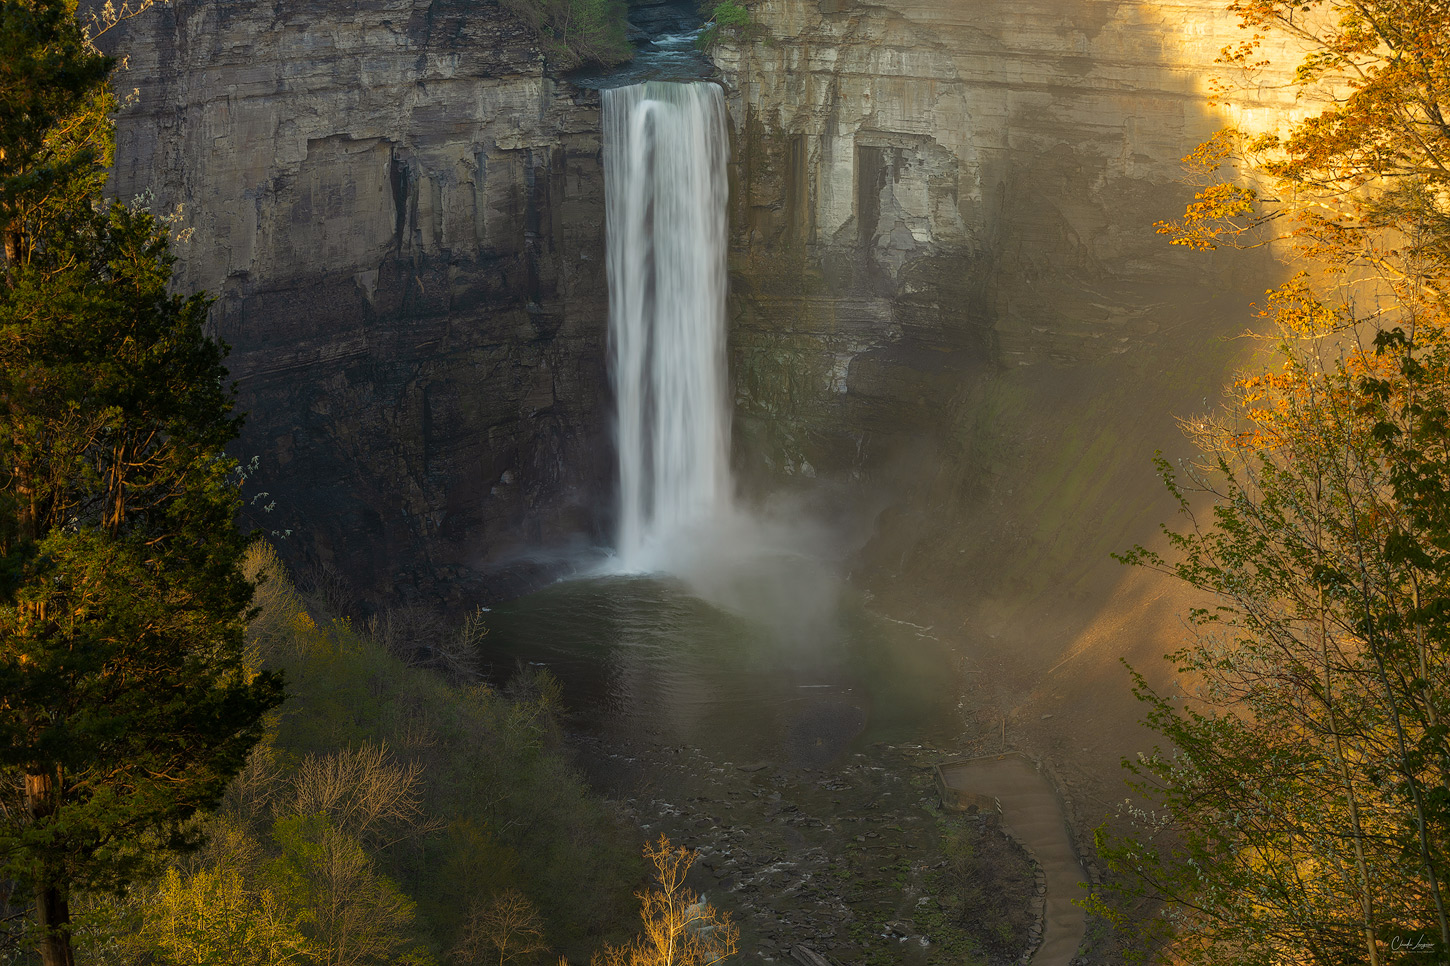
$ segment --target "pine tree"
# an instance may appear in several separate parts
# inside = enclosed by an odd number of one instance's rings
[[[172,261],[164,228],[146,211],[104,201],[100,193],[112,144],[107,78],[112,62],[93,49],[76,23],[74,6],[55,0],[0,0],[0,222],[6,238],[0,278],[0,877],[16,880],[35,895],[34,933],[45,966],[70,964],[69,895],[78,890],[119,891],[171,851],[194,844],[193,814],[215,803],[259,736],[261,716],[281,700],[280,679],[248,670],[242,661],[244,621],[252,590],[239,569],[246,539],[234,526],[240,502],[236,465],[223,451],[238,429],[220,346],[202,333],[209,300],[169,293]]]

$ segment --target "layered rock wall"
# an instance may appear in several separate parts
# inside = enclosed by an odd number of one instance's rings
[[[524,26],[489,0],[359,0],[340,6],[303,0],[252,0],[221,4],[177,0],[135,19],[117,43],[130,60],[117,82],[123,96],[112,190],[122,198],[150,191],[157,211],[176,211],[178,284],[215,293],[215,332],[233,346],[229,362],[248,420],[237,455],[258,465],[249,488],[274,509],[251,518],[267,530],[286,534],[293,561],[326,565],[345,575],[360,593],[427,591],[434,580],[498,571],[522,552],[599,533],[612,475],[605,438],[607,399],[604,359],[607,301],[603,272],[603,198],[596,94],[557,84]]]
[[[1096,487],[1121,495],[1132,471],[1151,480],[1151,452],[1179,439],[1172,418],[1203,409],[1243,350],[1222,338],[1245,327],[1248,303],[1280,269],[1267,256],[1203,256],[1168,246],[1153,224],[1180,214],[1189,195],[1180,158],[1229,121],[1253,130],[1306,110],[1281,83],[1295,52],[1277,47],[1262,88],[1236,90],[1219,106],[1209,102],[1219,51],[1245,37],[1220,1],[994,0],[969,4],[940,0],[762,0],[750,7],[754,25],[714,53],[727,87],[736,134],[734,159],[733,336],[742,461],[767,476],[824,474],[883,480],[888,510],[875,559],[897,572],[916,553],[936,547],[929,570],[956,580],[969,560],[998,576],[1004,571],[994,541],[1017,544],[1014,558],[1037,568],[1044,552],[1061,564],[1093,540],[1081,518],[1160,512],[1140,483],[1118,509],[1094,503]]]
[[[1233,368],[1246,362],[1253,342],[1234,338],[1257,321],[1251,304],[1286,271],[1268,252],[1202,254],[1168,246],[1153,223],[1179,216],[1192,194],[1178,160],[1226,122],[1259,130],[1310,109],[1285,82],[1297,52],[1275,48],[1262,83],[1209,102],[1219,49],[1244,39],[1223,0],[761,0],[750,7],[755,27],[716,51],[735,123],[732,335],[740,464],[766,487],[800,475],[849,480],[868,538],[856,560],[856,574],[880,606],[954,646],[970,683],[961,705],[986,752],[1014,746],[1056,761],[1072,795],[1098,802],[1121,799],[1118,761],[1157,740],[1141,732],[1124,657],[1166,695],[1178,686],[1162,655],[1182,647],[1186,609],[1207,604],[1158,574],[1120,566],[1109,556],[1140,543],[1171,555],[1158,526],[1181,526],[1151,459],[1192,455],[1179,424],[1217,406]]]
[[[1150,452],[1177,437],[1172,418],[1203,407],[1241,350],[1220,338],[1243,327],[1247,299],[1278,271],[1267,259],[1195,256],[1168,247],[1151,226],[1182,209],[1179,158],[1226,119],[1262,126],[1294,106],[1270,86],[1213,108],[1206,94],[1216,52],[1240,34],[1217,0],[1138,1],[762,0],[750,6],[754,27],[715,50],[735,127],[732,174],[732,343],[739,461],[756,483],[817,474],[884,485],[875,558],[906,574],[912,562],[947,580],[988,569],[1001,579],[1003,546],[1022,569],[1069,572],[1112,526],[1160,512],[1138,488]],[[179,210],[179,283],[216,292],[215,329],[227,341],[249,423],[237,453],[259,467],[250,485],[276,507],[253,521],[289,537],[294,560],[333,565],[367,594],[495,572],[537,548],[606,535],[614,469],[607,434],[606,299],[597,95],[552,79],[526,29],[492,1],[359,0],[341,9],[306,0],[257,0],[220,6],[180,0],[138,18],[118,43],[129,55],[113,190],[123,197],[150,190],[159,211]]]

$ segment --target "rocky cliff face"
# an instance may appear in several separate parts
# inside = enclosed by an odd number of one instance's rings
[[[737,406],[745,461],[764,473],[873,477],[888,481],[894,508],[878,531],[876,562],[897,573],[918,553],[932,575],[954,581],[975,563],[1002,574],[994,541],[1014,546],[1007,568],[1065,564],[1104,522],[1124,523],[1153,500],[1139,483],[1132,498],[1100,504],[1092,494],[1121,496],[1132,473],[1152,477],[1148,456],[1178,440],[1172,417],[1201,410],[1241,351],[1220,338],[1245,326],[1248,300],[1278,268],[1266,259],[1202,256],[1169,247],[1152,225],[1183,210],[1182,156],[1228,121],[1252,127],[1295,107],[1281,92],[1242,91],[1215,108],[1207,95],[1217,53],[1241,34],[1219,0],[1165,2],[884,0],[764,0],[750,7],[755,26],[716,50],[735,123],[733,305]]]
[[[130,57],[117,87],[135,90],[121,111],[112,190],[122,198],[149,190],[159,211],[179,206],[179,284],[216,293],[215,332],[233,346],[229,362],[248,419],[237,453],[258,463],[250,488],[275,508],[251,516],[265,530],[285,532],[294,562],[328,565],[349,578],[359,593],[427,592],[435,580],[497,572],[521,552],[599,533],[612,477],[606,432],[606,297],[597,94],[556,84],[524,27],[489,0],[361,0],[341,6],[296,0],[217,4],[177,0],[136,19],[118,44]]]
[[[732,333],[739,461],[755,483],[817,475],[878,485],[883,511],[868,559],[876,573],[950,587],[988,574],[994,587],[1079,587],[1102,580],[1101,555],[1169,511],[1155,500],[1148,455],[1178,440],[1172,417],[1203,409],[1241,348],[1220,338],[1243,327],[1247,298],[1278,270],[1264,259],[1195,256],[1168,248],[1151,224],[1182,209],[1179,158],[1227,118],[1252,125],[1289,104],[1252,93],[1213,109],[1206,90],[1216,51],[1239,35],[1216,0],[1165,3],[1033,0],[759,0],[751,30],[715,50],[735,127],[732,176]],[[525,29],[492,1],[359,0],[343,9],[300,0],[213,4],[179,0],[139,18],[119,44],[130,54],[113,187],[122,197],[149,189],[161,211],[181,205],[180,283],[218,293],[214,318],[250,416],[238,455],[259,460],[252,486],[276,507],[253,518],[265,530],[290,531],[293,560],[333,565],[365,593],[418,590],[506,569],[524,551],[607,534],[614,472],[607,438],[606,298],[597,94],[552,79]]]
[[[750,7],[755,26],[714,52],[728,89],[734,130],[732,334],[740,463],[769,484],[804,475],[853,481],[871,535],[857,561],[858,576],[886,607],[954,645],[976,685],[962,702],[991,738],[1074,764],[1063,773],[1105,801],[1118,798],[1117,759],[1145,745],[1119,658],[1127,657],[1160,685],[1169,677],[1159,656],[1181,645],[1184,590],[1154,575],[1121,567],[1108,556],[1140,542],[1151,546],[1175,511],[1150,463],[1156,449],[1178,457],[1191,450],[1176,422],[1216,406],[1231,369],[1245,361],[1250,343],[1232,338],[1254,321],[1250,303],[1285,270],[1265,252],[1197,254],[1171,248],[1153,222],[1178,217],[1191,196],[1179,159],[1227,122],[1253,130],[1313,107],[1287,100],[1282,66],[1217,106],[1208,97],[1219,49],[1244,38],[1219,0],[761,0]],[[1292,64],[1293,51],[1270,50],[1275,64]]]

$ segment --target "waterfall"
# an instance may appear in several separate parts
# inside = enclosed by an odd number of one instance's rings
[[[723,96],[715,84],[651,82],[602,92],[612,379],[616,395],[620,501],[616,553],[620,569],[637,572],[668,569],[674,552],[689,543],[691,533],[728,510],[731,499],[729,468],[730,403],[727,391],[725,349],[727,134]]]

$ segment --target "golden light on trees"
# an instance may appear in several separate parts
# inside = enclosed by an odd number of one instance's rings
[[[1138,832],[1125,840],[1103,833],[1098,844],[1120,875],[1115,891],[1164,901],[1158,935],[1176,959],[1192,963],[1390,962],[1412,937],[1429,936],[1442,957],[1450,952],[1446,891],[1450,862],[1450,351],[1450,6],[1434,0],[1288,3],[1264,0],[1230,5],[1253,37],[1224,51],[1222,64],[1252,76],[1267,66],[1259,53],[1265,37],[1288,38],[1306,52],[1292,83],[1317,109],[1271,133],[1222,132],[1186,158],[1198,189],[1181,220],[1158,226],[1176,243],[1197,249],[1288,242],[1304,270],[1265,297],[1259,315],[1271,325],[1268,366],[1239,378],[1221,415],[1185,424],[1206,455],[1199,465],[1159,467],[1186,520],[1166,556],[1137,548],[1125,560],[1163,570],[1217,598],[1188,614],[1196,634],[1173,656],[1187,700],[1177,703],[1136,679],[1151,724],[1172,746],[1132,764],[1139,791],[1157,807],[1139,813]]]
[[[674,848],[663,834],[658,841],[644,847],[644,855],[654,867],[655,887],[638,893],[641,905],[642,934],[632,943],[620,947],[608,946],[591,960],[592,966],[714,966],[737,952],[738,930],[727,913],[721,913],[685,885],[686,876],[697,854],[683,847]]]

